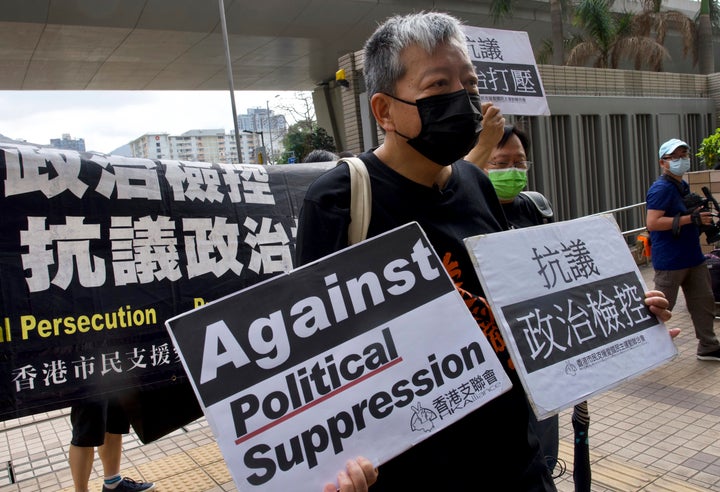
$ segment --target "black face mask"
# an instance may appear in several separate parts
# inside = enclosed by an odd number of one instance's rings
[[[421,131],[416,137],[410,138],[396,131],[398,135],[407,139],[408,144],[428,159],[438,164],[446,166],[465,156],[475,145],[482,126],[481,122],[482,118],[480,96],[476,94],[470,94],[464,89],[453,93],[437,95],[419,99],[414,103],[404,100],[388,94],[391,98],[407,104],[416,106],[421,120]]]

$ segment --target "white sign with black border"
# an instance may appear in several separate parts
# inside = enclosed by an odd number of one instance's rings
[[[594,216],[467,238],[465,242],[516,368],[538,418],[545,418],[666,362],[678,354],[664,323],[655,317],[644,303],[646,285],[613,216],[608,214]]]
[[[419,225],[413,222],[169,320],[165,323],[239,490],[318,491],[344,468],[347,460],[362,454],[378,466],[508,390],[512,384]]]
[[[523,115],[533,116],[538,115],[551,115],[544,91],[540,74],[535,61],[534,54],[527,32],[521,31],[513,31],[471,26],[463,26],[470,57],[478,77],[478,89],[483,101],[488,101],[499,107],[504,114]]]

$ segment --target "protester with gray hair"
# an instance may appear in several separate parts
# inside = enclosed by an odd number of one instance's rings
[[[362,492],[374,483],[372,490],[396,492],[410,490],[454,491],[493,490],[548,492],[556,490],[539,448],[537,436],[528,429],[530,407],[491,312],[463,240],[469,236],[506,230],[507,224],[492,184],[480,168],[462,159],[475,144],[481,128],[481,110],[477,76],[468,54],[460,22],[449,15],[433,12],[391,17],[368,40],[364,49],[365,80],[372,112],[385,137],[381,146],[358,155],[369,171],[372,199],[368,238],[413,221],[419,223],[442,261],[480,327],[485,332],[513,383],[513,387],[452,425],[411,446],[408,450],[383,464],[377,472],[373,467],[382,458],[382,450],[348,462],[347,468],[337,476],[337,483],[328,483],[323,491]],[[301,266],[347,246],[350,217],[350,173],[344,162],[320,176],[307,190],[298,222],[295,263]],[[667,319],[665,298],[653,296],[649,301],[661,319]],[[437,337],[443,337],[443,326],[437,326]]]

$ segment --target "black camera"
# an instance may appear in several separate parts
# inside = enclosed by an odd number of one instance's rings
[[[720,213],[720,206],[707,187],[702,187],[704,198],[695,193],[689,193],[683,198],[685,206],[690,214],[696,211],[702,212],[711,211],[713,216],[712,224],[708,225],[698,224],[699,231],[705,234],[706,238],[707,244],[712,244],[720,242],[720,227],[717,223],[717,218]]]

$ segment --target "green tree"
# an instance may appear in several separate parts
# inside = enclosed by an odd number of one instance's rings
[[[621,60],[626,59],[634,62],[636,69],[640,69],[644,65],[656,71],[662,66],[662,62],[670,57],[667,49],[651,37],[636,34],[633,29],[633,13],[615,13],[611,11],[613,0],[580,0],[575,9],[573,24],[582,30],[579,41],[568,53],[567,65],[584,66],[590,63],[596,68],[617,68]]]
[[[325,129],[318,126],[311,93],[307,92],[298,92],[294,94],[295,104],[291,105],[278,105],[285,113],[290,115],[296,122],[290,126],[283,139],[284,151],[280,158],[278,163],[288,163],[292,157],[295,162],[300,162],[311,150],[320,149],[335,152],[336,148],[333,137],[329,135]]]
[[[720,162],[720,128],[717,128],[714,134],[712,134],[703,139],[697,153],[695,154],[705,166],[705,167],[710,169]]]
[[[310,151],[317,149],[327,150],[332,152],[336,151],[333,137],[329,135],[325,129],[318,126],[316,122],[309,120],[302,120],[290,126],[284,140],[285,151],[281,157],[282,163],[287,163],[291,157],[294,157],[296,162],[300,162]]]

